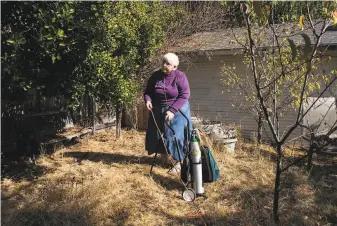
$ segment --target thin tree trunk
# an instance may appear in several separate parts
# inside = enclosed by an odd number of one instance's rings
[[[277,223],[279,223],[279,200],[280,190],[282,167],[282,146],[283,145],[279,144],[277,146],[277,155],[276,170],[276,174],[274,192],[274,198],[273,209],[274,221]]]
[[[279,138],[279,123],[278,119],[277,102],[277,79],[275,65],[275,48],[276,36],[274,33],[273,38],[273,47],[272,51],[273,55],[273,69],[274,67],[273,73],[274,77],[273,92],[272,96],[273,98],[274,111],[273,122],[275,126],[276,124],[276,133]],[[272,22],[274,28],[274,5],[271,9],[272,15]]]
[[[95,99],[96,98],[92,97],[92,134],[96,133],[95,132],[95,118],[96,108]]]
[[[307,165],[307,169],[310,170],[312,163],[312,158],[314,150],[314,137],[313,133],[311,133],[310,146],[308,152],[308,158]]]
[[[308,156],[307,169],[310,170],[312,165],[312,161],[313,153],[314,150],[312,146],[311,146],[309,150]]]
[[[71,118],[73,122],[73,124],[77,124],[77,120],[75,116],[73,108],[69,107],[68,110]]]
[[[80,116],[76,119],[78,119],[80,124],[83,126],[83,114],[84,100],[84,96],[82,96],[81,99],[79,106],[76,112],[77,116],[78,115]]]
[[[122,114],[122,109],[123,107],[121,103],[117,103],[116,106],[116,138],[119,138],[120,136],[121,130]]]
[[[259,116],[258,123],[258,129],[257,132],[258,130],[257,138],[257,142],[259,146],[262,142],[262,131],[263,127],[262,114],[261,116],[262,112]]]

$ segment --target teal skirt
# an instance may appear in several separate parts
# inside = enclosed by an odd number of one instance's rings
[[[148,125],[147,129],[146,136],[145,148],[149,155],[156,153],[166,153],[164,142],[167,149],[168,154],[172,155],[172,158],[178,161],[183,160],[186,152],[186,148],[184,144],[185,140],[185,129],[189,123],[189,131],[191,134],[192,128],[192,124],[190,110],[190,105],[188,101],[184,106],[180,109],[187,118],[187,120],[178,110],[173,119],[167,122],[164,121],[165,112],[169,107],[154,107],[152,110],[157,124],[161,133],[163,133],[164,143],[163,143],[156,125],[153,119],[153,116],[151,112],[149,112]],[[174,132],[170,129],[166,123],[172,128]],[[176,137],[177,143],[175,141],[174,137],[174,133]],[[188,137],[191,135],[189,133]]]

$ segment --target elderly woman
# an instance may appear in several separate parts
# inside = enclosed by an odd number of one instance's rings
[[[162,69],[155,72],[152,75],[149,79],[144,94],[144,99],[148,110],[153,111],[149,113],[148,127],[146,134],[146,142],[145,147],[149,155],[155,153],[166,153],[164,146],[165,144],[168,153],[173,159],[175,165],[169,170],[169,173],[180,172],[180,161],[185,157],[184,142],[184,129],[187,125],[187,119],[179,112],[181,111],[188,118],[191,132],[192,127],[189,102],[190,92],[189,84],[186,76],[182,71],[176,70],[179,64],[179,60],[177,55],[173,53],[166,53],[162,59]],[[173,133],[165,123],[165,119],[175,132],[178,145],[175,144]],[[164,134],[164,145],[161,139],[157,126],[159,127],[160,132]]]

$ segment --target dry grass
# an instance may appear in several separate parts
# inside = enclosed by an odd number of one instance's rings
[[[33,173],[38,170],[30,169],[31,177],[24,177],[19,180],[8,178],[2,179],[2,208],[1,219],[2,225],[203,225],[198,213],[202,215],[207,225],[272,225],[272,210],[274,174],[274,166],[273,161],[275,154],[269,146],[262,146],[258,151],[254,145],[240,144],[235,154],[227,154],[220,145],[213,145],[213,153],[220,167],[222,178],[215,183],[205,185],[207,198],[200,197],[192,204],[187,203],[180,198],[183,187],[178,178],[167,174],[167,166],[156,165],[153,177],[148,176],[153,156],[148,156],[144,150],[144,134],[136,131],[123,131],[121,140],[115,140],[113,132],[107,131],[80,140],[80,144],[58,151],[50,157],[41,157],[34,167],[44,171],[39,175]],[[284,174],[280,204],[281,225],[325,225],[335,223],[337,218],[336,172],[324,175],[325,179],[322,183],[322,167],[330,167],[337,163],[335,158],[323,159],[327,165],[321,165],[309,173],[297,167],[292,168]],[[212,144],[210,140],[204,137],[203,141]]]

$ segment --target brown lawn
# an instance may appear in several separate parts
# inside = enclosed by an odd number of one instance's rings
[[[180,197],[184,187],[177,177],[166,174],[169,166],[162,160],[158,161],[158,165],[154,167],[153,177],[148,176],[153,156],[148,156],[144,150],[144,133],[135,131],[122,131],[121,139],[115,140],[113,131],[105,131],[79,140],[80,143],[58,151],[51,156],[42,156],[37,161],[37,165],[18,168],[11,172],[2,175],[1,192],[1,225],[132,225],[201,225],[205,224],[210,225],[272,225],[272,213],[275,154],[269,146],[262,146],[259,151],[253,144],[239,144],[235,154],[228,154],[220,145],[213,145],[213,152],[221,171],[221,179],[214,183],[204,185],[207,197],[198,197],[194,203],[187,203]],[[337,158],[330,156],[316,156],[313,168],[309,173],[303,166],[292,167],[283,175],[280,207],[281,225],[337,225]],[[291,161],[302,153],[287,151],[286,160]],[[207,137],[205,142],[211,143]]]

